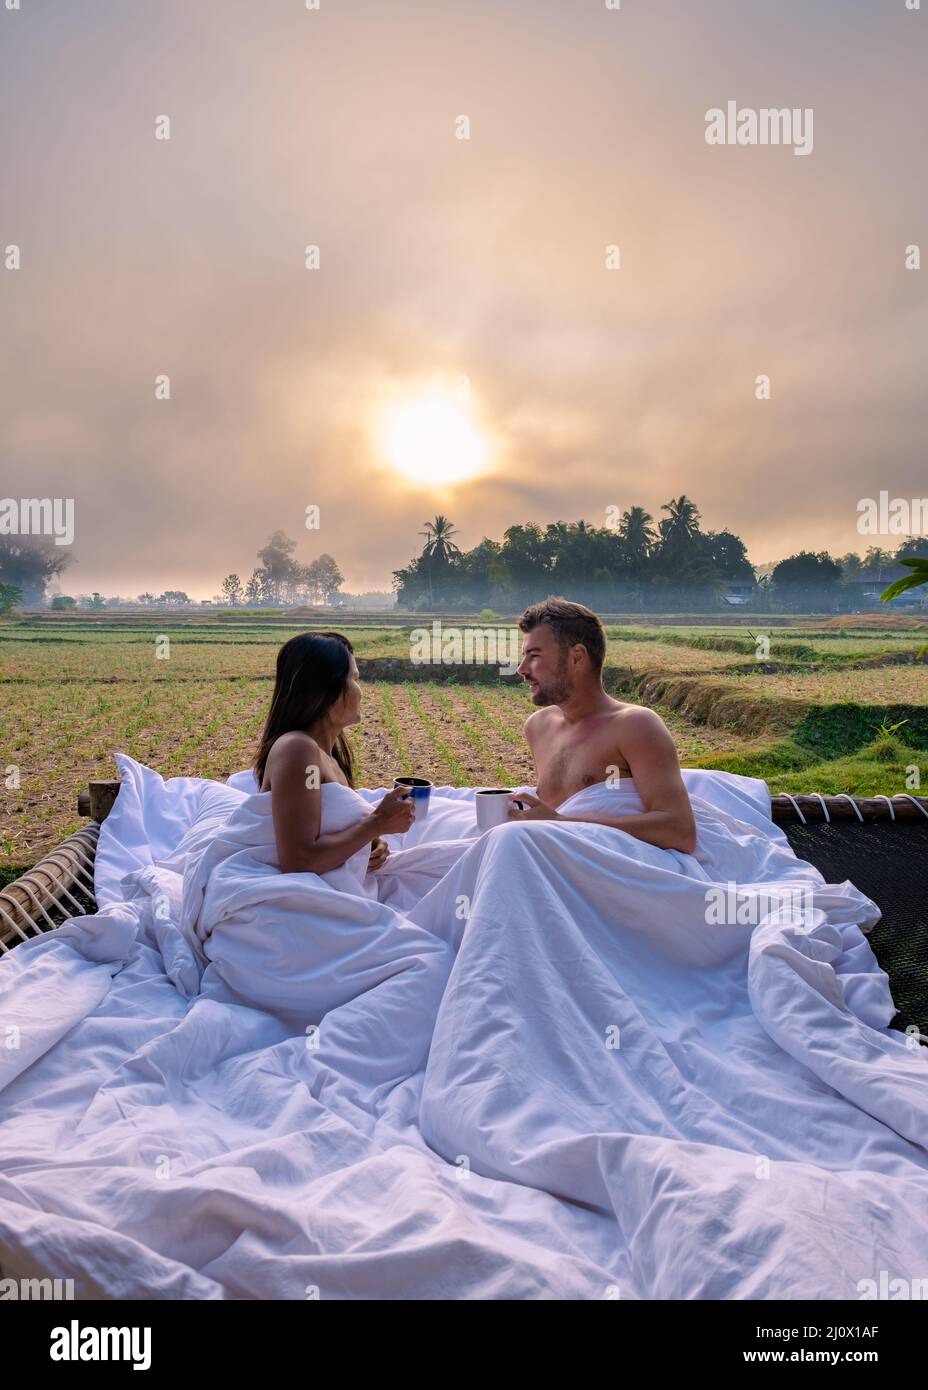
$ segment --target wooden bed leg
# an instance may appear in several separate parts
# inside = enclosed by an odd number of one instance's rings
[[[79,794],[77,800],[78,815],[88,816],[95,822],[102,823],[110,812],[118,794],[121,784],[120,780],[109,780],[105,781],[91,781],[87,791]]]

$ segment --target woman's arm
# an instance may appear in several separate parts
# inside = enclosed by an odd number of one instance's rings
[[[320,751],[315,741],[307,735],[295,732],[283,736],[275,743],[268,758],[267,770],[271,783],[272,813],[279,864],[283,873],[302,872],[324,873],[342,865],[356,852],[383,834],[407,829],[413,818],[412,804],[395,805],[403,789],[387,794],[377,807],[354,824],[340,831],[320,835],[322,800]]]

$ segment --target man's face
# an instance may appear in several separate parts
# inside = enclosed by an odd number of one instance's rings
[[[522,659],[517,671],[529,684],[532,700],[535,705],[542,706],[562,703],[572,694],[572,686],[568,666],[568,648],[557,642],[549,625],[542,623],[525,634],[522,646]]]

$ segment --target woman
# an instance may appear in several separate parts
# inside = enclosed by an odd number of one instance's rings
[[[349,641],[338,633],[306,634],[289,639],[279,652],[272,701],[255,761],[256,791],[238,793],[237,804],[185,861],[179,932],[195,954],[201,996],[260,1009],[286,1022],[296,1036],[325,1021],[325,1042],[344,1063],[344,1078],[327,1070],[334,1063],[323,1060],[321,1073],[354,1097],[408,1074],[427,1049],[428,1030],[452,964],[447,943],[433,932],[418,928],[392,904],[412,897],[411,878],[430,888],[443,868],[447,849],[428,875],[417,867],[422,848],[406,847],[387,856],[380,837],[410,829],[415,811],[398,788],[373,805],[353,787],[352,761],[344,734],[361,716],[358,672]],[[342,1038],[333,1014],[358,1001],[345,1017]],[[357,1064],[356,1081],[348,1081],[350,1052]],[[413,855],[412,873],[403,868],[407,855]],[[371,875],[371,862],[384,867]]]
[[[277,658],[275,689],[254,767],[260,792],[270,792],[274,832],[280,869],[285,873],[310,872],[322,874],[356,860],[351,867],[362,872],[382,867],[390,851],[380,836],[407,831],[414,821],[413,804],[400,788],[389,791],[373,811],[354,790],[353,759],[343,731],[360,720],[361,693],[357,664],[349,640],[339,633],[303,633],[282,645]],[[361,851],[370,845],[369,859],[361,864]]]

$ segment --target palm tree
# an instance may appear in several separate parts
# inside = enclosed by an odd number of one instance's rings
[[[419,534],[426,538],[426,544],[423,551],[424,555],[444,561],[448,561],[452,555],[460,554],[459,547],[449,539],[457,533],[456,529],[444,515],[437,515],[433,521],[424,523],[425,530]]]
[[[639,564],[648,558],[654,543],[653,517],[640,506],[634,506],[624,512],[620,520],[619,534],[623,542],[623,549],[628,560],[632,565]]]
[[[680,497],[662,505],[662,510],[669,512],[668,517],[660,522],[660,530],[664,544],[673,550],[687,548],[688,544],[699,534],[699,522],[701,518],[697,506],[682,493]]]
[[[656,538],[653,528],[653,517],[641,506],[633,506],[622,514],[618,530],[621,543],[621,566],[634,581],[638,607],[643,608],[642,580],[646,564],[654,548]]]
[[[447,566],[452,558],[461,554],[459,548],[450,538],[458,532],[447,517],[439,514],[433,520],[424,522],[425,530],[419,534],[425,538],[426,543],[423,549],[421,559],[426,562],[425,566],[428,580],[429,600],[433,602],[433,587],[432,583],[433,569],[436,563],[443,566]]]
[[[661,541],[658,562],[658,573],[668,599],[674,602],[676,596],[689,595],[718,575],[714,565],[706,565],[707,558],[704,554],[704,538],[699,528],[700,514],[697,507],[684,493],[661,506],[669,514],[658,523]]]

